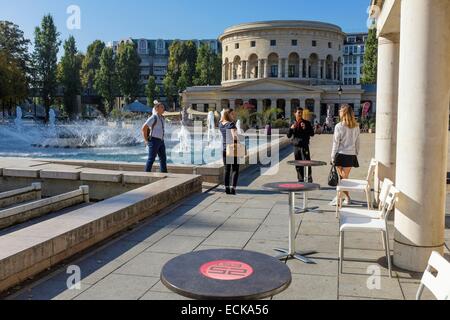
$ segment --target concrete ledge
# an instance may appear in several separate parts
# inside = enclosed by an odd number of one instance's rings
[[[34,183],[29,187],[28,187],[0,193],[0,208],[4,208],[15,204],[33,200],[37,200],[41,199],[42,195],[42,185],[39,183]]]
[[[62,169],[54,170],[56,169],[46,169],[40,171],[40,177],[43,179],[70,180],[75,181],[80,179],[81,170],[77,171],[68,170]]]
[[[0,229],[9,227],[47,214],[53,212],[75,205],[85,202],[89,203],[89,188],[86,186],[82,186],[77,190],[50,198],[40,200],[8,209],[0,211]]]
[[[41,177],[39,175],[40,171],[39,169],[25,168],[4,168],[3,171],[3,176],[8,177],[16,177],[33,178],[37,178]]]
[[[104,201],[34,225],[0,237],[0,293],[12,287],[83,250],[88,248],[137,223],[155,214],[164,208],[173,204],[194,193],[201,192],[202,184],[200,176],[170,176],[165,179]]]
[[[139,184],[143,185],[150,184],[159,180],[167,178],[167,174],[149,173],[141,172],[143,173],[135,172],[131,173],[123,172],[122,182],[126,184]]]
[[[118,183],[122,183],[122,178],[123,174],[122,172],[112,171],[103,170],[91,169],[83,169],[80,175],[80,179],[84,181],[108,182]]]

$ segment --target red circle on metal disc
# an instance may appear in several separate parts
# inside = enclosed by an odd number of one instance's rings
[[[249,265],[245,263],[239,261],[225,260],[219,260],[206,263],[201,266],[200,270],[201,274],[208,278],[218,280],[228,281],[232,281],[241,280],[250,277],[254,272],[253,268]]]
[[[280,188],[293,189],[302,188],[306,185],[302,184],[298,184],[298,183],[296,184],[280,184],[279,186]]]

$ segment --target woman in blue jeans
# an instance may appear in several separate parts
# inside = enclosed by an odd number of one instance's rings
[[[154,112],[153,116],[149,118],[142,128],[142,132],[145,142],[148,147],[149,154],[147,162],[145,172],[152,172],[153,165],[158,155],[160,162],[160,169],[162,173],[167,173],[167,163],[166,148],[164,140],[165,130],[165,126],[164,122],[165,120],[163,116],[165,109],[163,103],[157,103],[154,108]]]

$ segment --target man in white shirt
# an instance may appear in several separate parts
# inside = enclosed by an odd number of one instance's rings
[[[146,144],[148,148],[149,155],[145,171],[148,172],[152,172],[153,165],[158,155],[160,162],[160,169],[162,173],[167,173],[167,163],[166,148],[164,140],[165,130],[165,120],[163,116],[165,109],[163,103],[157,103],[154,108],[153,116],[152,116],[147,120],[142,129],[142,133]]]

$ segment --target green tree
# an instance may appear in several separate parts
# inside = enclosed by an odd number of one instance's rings
[[[163,81],[164,91],[166,97],[168,102],[169,108],[171,108],[174,102],[175,97],[177,93],[178,92],[174,81],[170,75],[167,75]]]
[[[53,101],[57,88],[57,56],[60,44],[59,35],[51,15],[45,15],[40,26],[35,29],[35,42],[33,56],[33,74],[35,84],[39,90],[46,110],[46,116],[45,120],[48,121],[49,109]]]
[[[200,48],[198,52],[197,60],[196,65],[196,76],[194,80],[194,84],[199,86],[214,85],[219,85],[221,81],[221,72],[222,64],[221,57],[214,53],[212,49],[208,45],[203,44]]]
[[[21,65],[14,58],[7,54],[4,50],[0,50],[0,102],[4,108],[6,101],[19,100],[26,98],[27,94],[27,84],[24,72]]]
[[[118,80],[119,86],[121,93],[125,98],[127,104],[134,100],[139,93],[140,85],[140,66],[141,60],[136,49],[135,45],[132,43],[124,43],[119,46],[117,56],[117,66]]]
[[[30,55],[28,49],[30,41],[24,38],[23,32],[19,28],[18,26],[8,21],[0,21],[0,104],[3,105],[3,112],[5,106],[8,101],[11,108],[11,103],[25,99],[27,97],[30,71],[31,67]]]
[[[180,89],[179,84],[183,87],[192,86],[196,71],[197,51],[197,47],[193,41],[179,42],[181,41],[174,41],[169,49],[169,57],[168,74],[173,81],[179,91]],[[180,77],[182,77],[181,82]]]
[[[31,70],[31,57],[29,51],[30,40],[25,39],[23,31],[19,29],[19,27],[13,23],[8,21],[0,21],[0,50],[6,53],[10,58],[8,59],[14,60],[16,65],[20,68],[25,75],[29,78]]]
[[[81,78],[83,88],[85,88],[89,90],[93,89],[95,77],[95,73],[96,74],[100,68],[100,60],[103,50],[105,47],[105,43],[99,40],[97,40],[88,46],[87,50],[86,55],[82,63]]]
[[[99,63],[100,67],[98,72],[96,73],[94,81],[94,88],[97,93],[102,97],[106,104],[107,108],[105,111],[108,113],[114,109],[115,100],[118,89],[117,81],[116,64],[113,49],[105,47],[102,52]]]
[[[362,84],[377,84],[377,73],[378,51],[378,42],[377,38],[376,29],[369,29],[369,33],[365,47],[365,53],[363,69],[363,75],[361,81]]]
[[[75,39],[72,35],[64,44],[64,54],[58,67],[58,80],[64,89],[64,109],[71,119],[78,113],[78,105],[77,98],[81,93],[81,84],[80,73],[83,57],[78,52]]]
[[[157,88],[159,88],[156,83],[155,77],[151,76],[150,76],[148,80],[148,82],[145,89],[145,93],[147,98],[147,104],[152,107],[155,100],[158,99],[156,91],[157,91]]]

